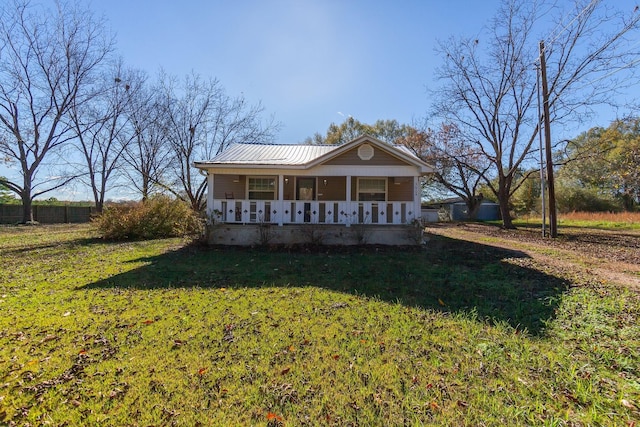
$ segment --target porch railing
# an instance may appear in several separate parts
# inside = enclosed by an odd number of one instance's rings
[[[214,199],[213,208],[208,212],[216,222],[231,223],[261,223],[284,224],[341,224],[345,225],[358,224],[407,224],[416,218],[420,218],[421,212],[415,212],[413,201],[378,202],[334,201],[299,201],[220,199]]]

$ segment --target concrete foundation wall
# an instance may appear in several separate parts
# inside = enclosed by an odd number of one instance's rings
[[[244,246],[271,244],[293,245],[302,244],[337,245],[352,245],[367,244],[390,245],[415,245],[422,244],[423,228],[406,225],[388,225],[382,226],[369,224],[347,227],[343,225],[326,225],[306,224],[286,225],[282,226],[272,225],[244,224],[217,224],[210,228],[208,240],[210,244],[221,245]]]

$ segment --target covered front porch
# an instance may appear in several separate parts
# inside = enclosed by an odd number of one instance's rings
[[[275,224],[280,226],[290,224],[321,224],[350,226],[354,224],[399,225],[410,224],[421,217],[418,179],[411,176],[380,177],[364,176],[254,175],[211,174],[208,178],[209,189],[207,209],[209,219],[215,223],[240,224]]]

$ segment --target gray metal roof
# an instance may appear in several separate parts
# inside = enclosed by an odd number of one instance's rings
[[[226,150],[209,160],[195,162],[195,166],[202,169],[213,167],[257,167],[278,168],[301,168],[305,169],[323,163],[333,157],[341,154],[365,142],[371,143],[379,148],[395,154],[409,163],[419,167],[422,173],[433,172],[433,167],[420,160],[408,147],[397,145],[391,145],[366,135],[364,135],[347,143],[340,145],[283,144],[269,144],[235,143],[229,146]]]
[[[264,165],[297,166],[306,164],[340,147],[333,145],[283,144],[262,144],[236,143],[229,146],[226,150],[209,160],[203,161],[197,163],[205,164]]]

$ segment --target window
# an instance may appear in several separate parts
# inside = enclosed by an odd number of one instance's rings
[[[358,178],[358,201],[386,201],[387,183],[387,178]]]
[[[249,199],[254,200],[275,200],[275,178],[265,177],[248,177],[248,193]]]

